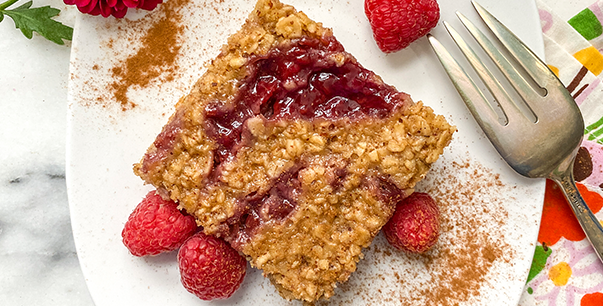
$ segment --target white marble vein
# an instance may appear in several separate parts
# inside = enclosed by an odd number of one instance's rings
[[[26,167],[3,173],[0,188],[0,250],[0,299],[4,305],[80,305],[92,304],[79,266],[71,232],[63,166],[50,164],[42,165],[30,164]]]

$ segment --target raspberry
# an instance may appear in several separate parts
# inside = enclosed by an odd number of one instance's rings
[[[231,246],[221,239],[199,232],[187,240],[180,249],[178,255],[178,261],[181,277],[181,282],[186,289],[201,299],[205,300],[224,299],[229,298],[240,286],[246,273],[246,260],[235,250]]]
[[[383,52],[388,53],[394,52],[402,49],[406,47],[412,42],[425,35],[437,24],[440,16],[439,6],[436,0],[365,0],[365,13],[368,19],[372,29],[374,37],[378,46]]]
[[[417,193],[415,192],[397,204],[397,206],[393,216],[383,228],[384,233],[386,238],[391,245],[398,249],[414,253],[422,253],[426,251],[436,243],[439,236],[439,210],[436,203],[431,196],[425,193]]]
[[[142,201],[135,209],[129,217],[122,232],[123,243],[133,255],[137,256],[156,255],[160,253],[175,250],[180,247],[187,238],[194,234],[197,228],[195,220],[192,216],[183,214],[177,207],[176,203],[172,201],[166,201],[154,191],[148,193]]]

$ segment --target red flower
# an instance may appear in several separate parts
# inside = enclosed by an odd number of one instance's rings
[[[64,0],[64,3],[70,5],[76,5],[79,11],[83,13],[97,16],[98,15],[102,15],[103,17],[107,17],[111,15],[117,18],[123,18],[127,12],[128,8],[140,8],[146,10],[153,10],[158,4],[163,2],[163,0]]]

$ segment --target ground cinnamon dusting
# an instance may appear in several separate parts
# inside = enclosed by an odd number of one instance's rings
[[[99,107],[118,112],[110,114],[116,121],[129,110],[149,112],[157,111],[170,113],[178,98],[190,91],[191,87],[205,71],[204,63],[218,54],[225,39],[243,24],[252,3],[234,6],[231,2],[220,0],[165,0],[154,11],[136,10],[121,19],[98,19],[95,23],[95,32],[92,37],[98,37],[98,45],[84,49],[100,48],[99,52],[86,52],[74,53],[76,58],[72,63],[73,70],[70,75],[75,100],[81,105],[89,107]]]
[[[506,222],[508,215],[501,205],[506,203],[494,203],[494,205],[479,202],[477,198],[479,194],[493,189],[500,189],[504,188],[497,174],[493,174],[483,167],[475,163],[465,162],[461,163],[453,162],[451,166],[446,166],[430,186],[428,192],[434,196],[440,204],[442,209],[442,217],[443,231],[454,231],[458,233],[447,242],[440,246],[435,254],[428,254],[431,260],[440,262],[447,267],[434,276],[438,286],[420,291],[427,299],[441,305],[453,305],[479,295],[481,286],[485,282],[488,272],[497,259],[508,261],[512,254],[508,254],[510,249],[499,232],[480,230],[488,223],[501,227]],[[460,169],[470,169],[466,182],[453,174],[444,175],[448,167]],[[470,205],[454,211],[457,205]]]
[[[181,22],[181,16],[176,8],[180,7],[189,0],[170,0],[157,7],[164,15],[153,24],[140,41],[140,47],[136,53],[121,61],[115,66],[111,70],[114,80],[109,86],[113,94],[115,99],[121,106],[123,110],[137,106],[127,98],[128,89],[135,86],[143,88],[156,79],[161,77],[160,81],[170,81],[174,79],[174,74],[176,70],[175,63],[181,47],[181,43],[178,39],[184,28]]]
[[[449,161],[432,170],[424,182],[417,189],[431,194],[438,202],[441,212],[442,235],[434,248],[423,255],[407,254],[393,249],[380,234],[366,252],[365,260],[360,264],[357,273],[352,275],[348,282],[340,285],[339,292],[330,303],[324,303],[331,305],[347,305],[350,297],[367,304],[432,305],[448,306],[470,304],[479,304],[481,290],[492,281],[488,277],[497,264],[506,264],[514,258],[515,254],[504,238],[504,232],[499,229],[507,223],[509,216],[505,208],[504,195],[511,187],[502,183],[498,174],[476,162],[467,160],[462,162]]]

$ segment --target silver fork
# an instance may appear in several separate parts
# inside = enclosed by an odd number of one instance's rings
[[[472,0],[474,7],[487,26],[507,50],[509,55],[526,71],[522,74],[515,67],[487,36],[464,16],[457,12],[458,17],[466,28],[510,83],[521,99],[514,100],[474,51],[448,23],[444,23],[449,33],[498,104],[493,106],[466,72],[435,37],[429,34],[429,41],[457,90],[475,119],[501,156],[517,173],[530,178],[550,178],[559,185],[600,260],[603,261],[603,228],[586,204],[577,189],[573,176],[573,164],[583,136],[584,124],[579,108],[564,86],[542,61],[506,27],[479,4]],[[501,119],[495,110],[500,107],[504,115]]]

